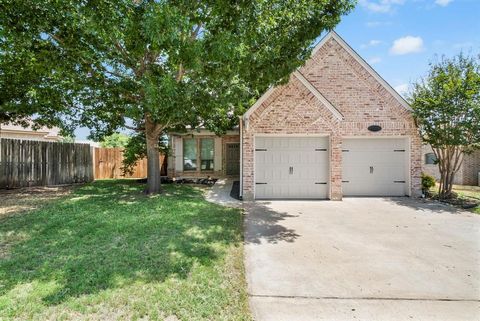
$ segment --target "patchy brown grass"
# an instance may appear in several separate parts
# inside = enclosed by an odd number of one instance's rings
[[[40,208],[43,205],[53,200],[69,194],[73,188],[72,186],[57,186],[53,187],[31,187],[7,190],[0,190],[0,219],[4,217]]]

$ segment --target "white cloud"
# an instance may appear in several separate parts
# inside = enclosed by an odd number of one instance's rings
[[[370,57],[372,58],[368,59],[368,63],[371,65],[374,65],[379,63],[383,60],[379,57],[375,56],[376,57]]]
[[[405,2],[405,0],[374,0],[376,1],[368,0],[359,0],[359,4],[368,10],[373,12],[380,13],[387,13],[392,11],[395,5],[403,5]]]
[[[376,46],[382,43],[382,41],[378,40],[370,40],[368,43],[364,44],[361,45],[361,48],[365,48],[372,47]]]
[[[435,4],[436,4],[443,7],[447,6],[447,5],[453,1],[454,0],[435,0]]]
[[[372,28],[384,26],[388,26],[392,25],[392,22],[388,21],[369,21],[364,24],[368,27],[371,28]]]
[[[410,36],[406,36],[395,40],[392,47],[390,49],[390,53],[394,55],[403,55],[413,53],[421,52],[424,48],[423,43],[423,39],[420,37]]]
[[[409,85],[405,83],[394,87],[395,90],[401,95],[405,97],[408,93],[409,89]]]

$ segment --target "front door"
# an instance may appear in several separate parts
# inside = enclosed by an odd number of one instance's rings
[[[226,146],[226,174],[230,176],[238,176],[240,171],[240,143],[227,143]]]

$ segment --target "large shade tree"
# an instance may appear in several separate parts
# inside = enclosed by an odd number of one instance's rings
[[[275,0],[239,1],[95,0],[41,0],[37,1],[15,0],[1,0],[0,5],[0,121],[19,121],[32,114],[37,123],[59,125],[70,130],[78,124],[92,128],[92,137],[100,138],[122,127],[138,131],[145,137],[148,161],[148,193],[160,191],[160,178],[158,148],[159,137],[167,130],[187,126],[202,126],[219,133],[232,125],[243,108],[269,86],[285,81],[289,74],[308,58],[312,43],[319,34],[334,27],[342,16],[353,8],[355,0]]]
[[[425,78],[415,84],[410,99],[411,105],[424,142],[430,144],[437,159],[441,178],[440,177],[439,197],[448,198],[452,196],[452,187],[455,176],[462,164],[464,155],[480,148],[480,57],[468,56],[461,54],[451,59],[444,58],[437,62],[431,64],[430,70]]]

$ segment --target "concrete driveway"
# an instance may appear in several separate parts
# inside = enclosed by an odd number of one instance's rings
[[[480,215],[455,210],[451,207],[405,198],[380,199],[376,198],[348,198],[341,202],[323,201],[314,202],[295,201],[255,202],[246,205],[246,268],[251,308],[257,321],[360,320],[448,320],[457,321],[480,320]]]

